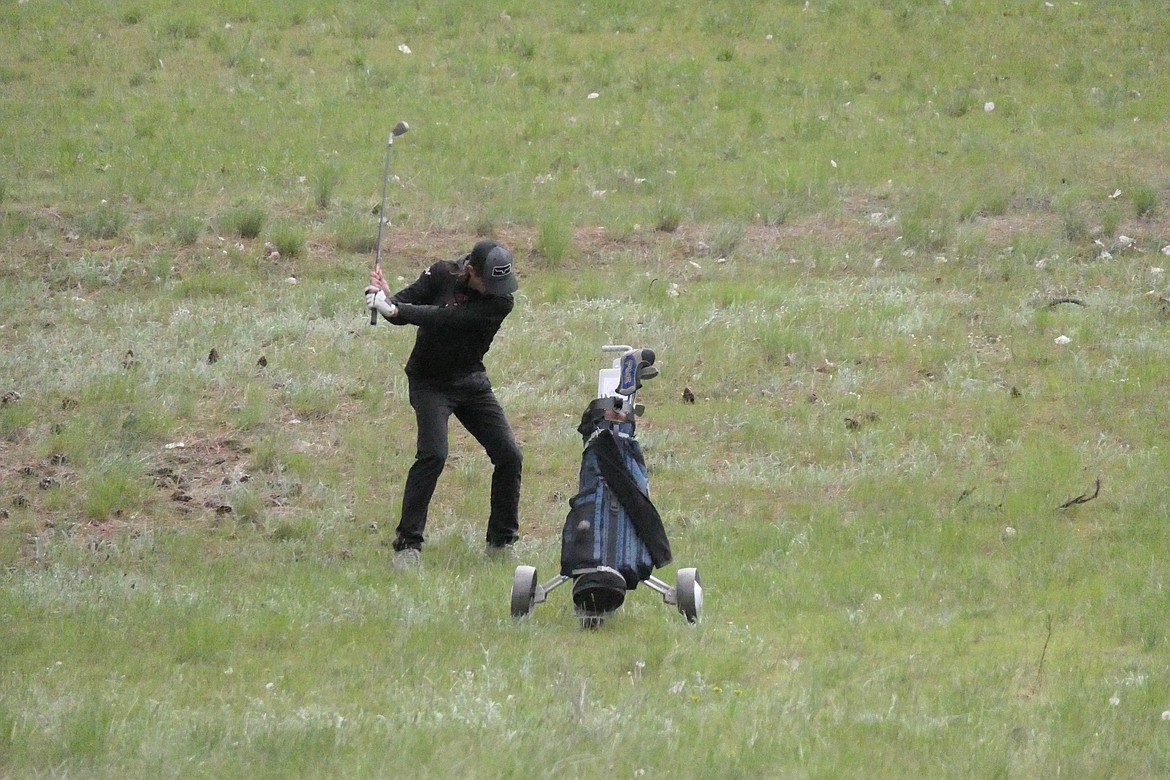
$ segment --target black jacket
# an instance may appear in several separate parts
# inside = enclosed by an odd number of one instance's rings
[[[443,382],[456,380],[485,370],[483,359],[502,323],[515,306],[512,296],[494,296],[481,294],[468,286],[462,272],[462,262],[439,261],[422,273],[416,281],[393,296],[391,300],[399,309],[399,315],[388,320],[395,325],[414,325],[418,327],[415,344],[405,368],[406,374],[412,378]]]

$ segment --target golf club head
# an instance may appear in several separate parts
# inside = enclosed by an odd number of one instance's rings
[[[658,375],[658,371],[653,365],[656,359],[655,353],[651,349],[643,348],[639,349],[632,349],[623,354],[620,360],[619,382],[616,392],[621,395],[628,397],[633,396],[641,386],[641,380],[653,378]]]
[[[394,138],[405,134],[409,129],[408,123],[404,121],[399,121],[392,129],[389,142],[392,143]]]

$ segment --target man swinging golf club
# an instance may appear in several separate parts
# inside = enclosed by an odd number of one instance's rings
[[[488,555],[503,555],[518,538],[518,511],[523,456],[489,380],[482,360],[499,328],[514,306],[512,294],[517,288],[512,256],[504,246],[492,240],[481,240],[459,261],[439,261],[428,268],[412,284],[392,295],[379,266],[372,271],[365,293],[367,306],[395,325],[417,325],[416,341],[406,364],[410,403],[416,413],[417,445],[415,460],[408,473],[403,494],[400,520],[393,543],[396,567],[419,563],[429,505],[448,455],[448,421],[452,413],[485,450],[493,465],[486,542]]]

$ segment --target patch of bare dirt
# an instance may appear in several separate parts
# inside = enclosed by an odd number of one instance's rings
[[[232,509],[226,498],[226,488],[251,481],[251,477],[247,470],[249,447],[235,437],[220,436],[180,441],[167,444],[160,464],[149,472],[155,487],[168,493],[169,498],[181,512],[186,513],[202,509],[210,510],[222,515],[231,513]]]
[[[163,492],[181,515],[208,511],[219,518],[234,515],[231,492],[239,486],[247,485],[255,489],[269,510],[289,505],[289,492],[299,492],[299,487],[274,481],[270,475],[254,475],[250,445],[231,435],[221,434],[166,444],[160,463],[150,471],[153,486]]]
[[[783,257],[814,244],[831,251],[848,248],[868,247],[878,251],[897,245],[902,230],[898,220],[881,200],[857,198],[847,201],[840,213],[803,216],[778,224],[756,221],[745,224],[736,240],[736,252],[749,257]],[[612,235],[605,227],[591,226],[575,228],[573,245],[578,257],[566,259],[565,267],[572,269],[576,263],[593,267],[614,258],[683,261],[712,257],[721,226],[685,223],[670,233],[646,227],[628,234]],[[980,232],[990,247],[1008,247],[1021,236],[1062,235],[1061,217],[1051,212],[1018,211],[1002,215],[973,217],[962,226]],[[421,268],[428,262],[458,257],[469,251],[479,236],[459,231],[399,230],[394,233],[395,257],[410,258],[411,266]],[[522,256],[540,258],[539,235],[533,227],[507,226],[494,230],[491,236]],[[1170,240],[1170,218],[1165,219],[1130,220],[1118,230],[1140,241],[1145,238]]]

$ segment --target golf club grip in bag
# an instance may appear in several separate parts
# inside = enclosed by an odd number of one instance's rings
[[[603,421],[604,407],[596,402],[586,410],[579,429],[586,443],[579,475],[579,491],[571,500],[563,531],[561,573],[566,576],[597,566],[609,566],[622,574],[629,590],[648,578],[653,570],[672,562],[672,552],[659,514],[648,496],[648,475],[641,447],[633,435],[634,422],[614,423]]]

